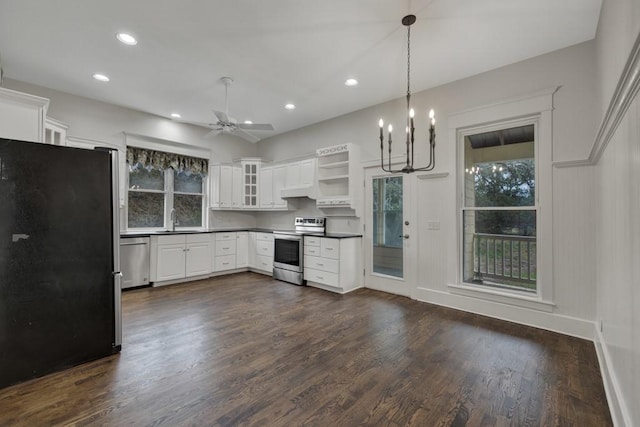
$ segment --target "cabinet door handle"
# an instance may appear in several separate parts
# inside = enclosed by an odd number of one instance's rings
[[[324,277],[322,276],[317,276],[318,279],[323,280],[324,280]]]
[[[331,251],[334,249],[330,247],[327,247],[326,250]]]
[[[324,265],[325,264],[319,263],[317,263],[318,266],[323,267]]]

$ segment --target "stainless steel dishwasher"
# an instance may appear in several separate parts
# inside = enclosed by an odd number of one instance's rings
[[[145,285],[149,285],[150,269],[150,241],[149,237],[120,237],[120,266],[122,274],[122,289]]]

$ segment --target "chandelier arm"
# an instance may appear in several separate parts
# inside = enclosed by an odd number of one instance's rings
[[[389,134],[388,151],[388,168],[390,172],[392,171],[391,168],[391,155],[392,151],[391,144],[392,142],[391,138],[391,134]]]
[[[434,169],[435,165],[435,144],[430,144],[430,158],[429,162],[425,167],[419,168],[414,169],[414,171],[429,171]]]

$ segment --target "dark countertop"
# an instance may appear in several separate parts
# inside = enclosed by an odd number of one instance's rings
[[[325,233],[323,237],[339,239],[348,238],[363,237],[363,235],[362,234],[348,233]]]
[[[155,235],[160,236],[165,235],[188,234],[206,233],[225,232],[234,232],[245,231],[254,232],[271,233],[278,230],[263,228],[231,227],[219,227],[221,228],[216,228],[197,230],[176,230],[175,232],[171,231],[121,231],[120,236],[121,238],[144,237]],[[339,239],[347,238],[362,237],[362,234],[346,233],[335,233],[329,232],[324,234],[318,233],[309,233],[304,235],[316,236]]]

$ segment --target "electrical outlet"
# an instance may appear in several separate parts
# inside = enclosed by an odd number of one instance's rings
[[[599,322],[599,328],[601,333],[603,333],[603,330],[604,324],[602,319],[600,319]]]

